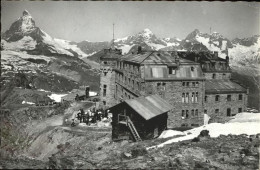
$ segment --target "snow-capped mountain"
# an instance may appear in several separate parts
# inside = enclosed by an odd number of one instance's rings
[[[116,39],[114,42],[116,47],[120,49],[122,49],[123,54],[129,53],[128,52],[136,49],[137,47],[135,46],[141,46],[146,50],[159,50],[166,47],[171,46],[175,46],[179,45],[179,39],[175,38],[165,38],[163,39],[157,38],[153,32],[147,28],[142,31],[136,34],[136,35],[125,37],[120,39]]]
[[[30,79],[30,87],[41,89],[59,91],[69,90],[83,84],[98,88],[98,84],[99,80],[96,78],[98,75],[98,70],[92,69],[90,65],[77,57],[83,57],[88,55],[82,51],[77,46],[77,44],[70,41],[53,38],[45,32],[36,26],[35,22],[29,12],[25,10],[20,18],[15,21],[7,31],[2,34],[1,45],[1,76],[7,77],[8,82],[18,75],[22,75],[28,79]]]
[[[220,57],[225,58],[227,54],[227,49],[232,47],[231,41],[226,38],[225,38],[220,34],[216,32],[212,33],[213,34],[202,33],[197,29],[194,30],[194,31],[187,35],[187,37],[181,42],[180,47],[181,49],[192,50],[198,51],[201,50],[218,51]]]
[[[86,56],[86,54],[79,49],[76,44],[69,41],[53,38],[45,32],[38,27],[37,27],[33,18],[27,10],[25,10],[20,18],[17,19],[6,32],[2,34],[1,46],[3,49],[14,50],[26,50],[33,54],[40,54],[49,55],[58,54],[70,56]]]
[[[123,38],[119,38],[114,40],[114,46],[117,48],[122,49],[122,53],[125,54],[137,50],[138,46],[141,46],[143,50],[162,50],[166,51],[168,50],[201,51],[217,51],[220,58],[225,58],[228,54],[232,65],[237,65],[241,60],[243,64],[254,64],[259,63],[259,36],[254,36],[249,38],[239,39],[238,38],[231,41],[216,31],[210,34],[201,32],[197,29],[188,34],[186,38],[182,40],[176,37],[172,38],[158,38],[152,31],[148,29],[144,29],[144,30],[134,35],[131,35]],[[111,47],[112,41],[110,42],[100,42],[95,44],[95,42],[81,42],[79,47],[85,52],[89,55],[89,59],[96,61],[100,61],[95,57],[99,57],[103,53],[98,51],[104,47]],[[97,49],[97,46],[102,47]]]
[[[239,39],[237,38],[232,41],[233,48],[229,48],[229,55],[232,56],[233,63],[235,63],[241,65],[245,65],[248,63],[255,64],[259,64],[260,62],[260,35],[256,35],[248,38]]]

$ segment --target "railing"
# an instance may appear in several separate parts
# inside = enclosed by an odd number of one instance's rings
[[[118,115],[118,123],[125,124],[130,130],[133,136],[136,141],[140,141],[142,140],[133,123],[129,117],[124,115]]]
[[[132,133],[136,141],[142,141],[142,140],[137,131],[133,123],[129,117],[127,116],[126,115],[127,119],[127,125]]]

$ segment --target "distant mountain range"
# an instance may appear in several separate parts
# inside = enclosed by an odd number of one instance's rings
[[[20,69],[31,69],[35,72],[37,70],[58,76],[62,76],[69,80],[74,81],[80,84],[89,84],[96,85],[98,84],[97,80],[98,72],[98,64],[92,61],[99,61],[99,57],[103,54],[103,49],[111,47],[112,41],[96,42],[84,41],[80,42],[76,42],[54,38],[49,35],[40,28],[36,26],[35,22],[29,12],[25,10],[20,18],[15,21],[7,31],[1,34],[1,53],[2,57],[1,62],[1,66],[3,74]],[[217,51],[220,57],[224,58],[229,54],[231,65],[242,66],[250,66],[257,67],[256,64],[259,64],[260,48],[260,36],[256,35],[248,38],[237,38],[233,40],[230,40],[226,38],[219,33],[215,32],[211,34],[203,33],[196,29],[192,32],[183,40],[175,37],[171,38],[159,38],[147,28],[136,34],[114,40],[114,46],[117,48],[122,49],[123,55],[136,50],[138,46],[141,46],[143,50],[167,50],[198,51],[202,50]]]

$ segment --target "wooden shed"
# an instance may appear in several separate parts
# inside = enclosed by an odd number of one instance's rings
[[[173,107],[163,99],[157,95],[151,95],[146,97],[142,96],[134,99],[130,99],[116,105],[110,108],[110,112],[113,114],[112,121],[112,140],[121,140],[123,139],[137,141],[155,138],[159,136],[167,127],[167,123],[168,113]]]

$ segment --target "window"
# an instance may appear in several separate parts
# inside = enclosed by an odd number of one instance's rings
[[[186,118],[189,118],[189,110],[186,110]]]
[[[242,108],[238,108],[238,113],[241,113],[242,112]]]
[[[191,71],[193,72],[194,71],[194,67],[191,67]]]
[[[103,105],[106,106],[106,101],[103,101]]]
[[[239,95],[238,99],[241,100],[242,100],[243,96],[244,95],[240,94]]]
[[[107,61],[102,62],[106,65],[108,64]]]
[[[185,82],[182,82],[182,86],[185,86]]]
[[[216,74],[214,72],[212,75],[212,79],[216,79]]]
[[[161,83],[157,83],[157,91],[161,90],[160,89]]]
[[[168,68],[169,74],[176,74],[176,72],[175,68],[170,67]]]
[[[186,93],[185,102],[188,103],[189,101],[189,93]]]
[[[182,110],[182,116],[181,114],[183,120],[185,117],[185,110]]]
[[[196,83],[195,85],[195,82],[192,82],[192,86],[195,87]]]
[[[227,95],[227,101],[231,101],[231,95]]]
[[[198,116],[198,109],[196,109],[195,112],[195,116]]]
[[[231,108],[227,108],[227,116],[230,117],[231,115]]]
[[[118,88],[117,84],[116,87],[116,89],[114,94],[114,98],[117,98]]]
[[[199,85],[199,82],[196,82],[196,87],[200,86]]]
[[[207,114],[207,110],[205,108],[204,113],[205,114]]]
[[[198,92],[196,92],[195,99],[196,104],[198,101]]]
[[[103,85],[103,97],[107,96],[106,95],[106,94],[107,88],[106,90],[107,86],[108,85]]]
[[[204,98],[205,102],[208,102],[208,97],[207,94]]]
[[[165,90],[166,88],[166,83],[162,83],[162,90]]]
[[[182,93],[182,103],[185,103],[185,93]]]
[[[219,113],[219,109],[215,109],[215,113],[218,114]]]
[[[189,82],[186,82],[186,86],[189,87]]]
[[[219,101],[219,95],[216,95],[215,97],[215,101]]]
[[[191,112],[191,116],[194,116],[194,109],[192,109]]]
[[[195,94],[196,93],[192,92],[192,95],[191,100],[193,104],[195,101]]]
[[[108,75],[107,74],[107,72],[104,72],[104,76]]]

